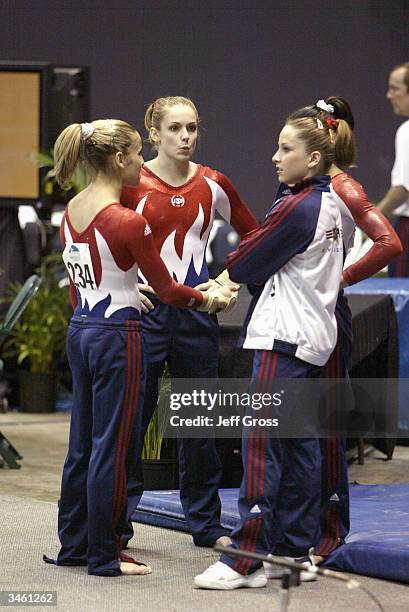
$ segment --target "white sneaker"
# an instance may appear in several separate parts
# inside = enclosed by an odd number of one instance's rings
[[[317,572],[316,574],[317,567],[314,562],[309,557],[295,558],[283,556],[282,557],[275,555],[279,560],[280,558],[286,561],[293,561],[298,563],[302,565],[306,568],[306,571],[300,571],[300,582],[307,582],[316,581],[317,577]],[[265,574],[268,579],[279,579],[283,577],[286,568],[280,566],[276,566],[266,562],[263,563]],[[269,557],[274,555],[268,555]]]
[[[286,568],[266,562],[263,562],[264,571],[267,578],[268,579],[281,579],[284,575],[285,570]],[[272,557],[274,555],[269,554],[268,557]]]
[[[194,580],[195,586],[206,589],[225,590],[231,590],[243,587],[256,588],[261,587],[265,587],[267,583],[267,579],[263,568],[258,569],[254,573],[247,575],[243,575],[237,572],[222,562],[218,561],[206,569],[203,573],[196,576]]]
[[[308,559],[303,561],[295,559],[293,560],[297,562],[302,564],[306,569],[306,571],[300,571],[300,582],[311,582],[317,580],[317,569],[318,569],[313,560],[306,558]]]

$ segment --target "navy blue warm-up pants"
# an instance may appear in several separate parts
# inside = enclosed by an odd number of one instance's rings
[[[271,552],[294,557],[304,555],[318,541],[320,530],[321,459],[319,440],[314,438],[296,438],[280,439],[259,431],[255,427],[245,435],[242,442],[244,471],[239,497],[240,522],[231,535],[234,548],[266,555]],[[257,350],[254,357],[252,378],[255,390],[267,392],[279,378],[315,378],[322,376],[322,368],[307,363],[292,356],[272,351]],[[253,572],[260,566],[260,562],[230,557],[223,553],[220,560],[244,575]],[[279,516],[284,516],[292,533],[286,534]],[[269,417],[268,409],[261,415],[261,410],[257,415]],[[286,502],[289,508],[286,512]]]
[[[116,576],[121,574],[119,562],[121,529],[127,510],[126,476],[129,443],[140,422],[145,376],[138,320],[121,321],[109,319],[91,318],[84,319],[74,316],[69,326],[67,340],[68,357],[73,376],[73,401],[68,454],[64,465],[58,523],[61,546],[57,561],[57,565],[88,565],[89,574],[108,576]]]
[[[348,469],[346,454],[346,439],[339,438],[324,438],[320,440],[322,463],[321,527],[321,535],[315,550],[316,555],[327,556],[343,543],[349,532],[350,524]],[[352,337],[344,332],[338,311],[337,313],[338,332],[337,344],[324,369],[324,377],[340,379],[347,377],[352,349]],[[348,330],[352,322],[352,315],[346,319]],[[333,402],[338,402],[337,397],[333,397]]]
[[[142,331],[144,346],[147,356],[147,377],[141,430],[135,443],[130,476],[128,480],[128,520],[132,515],[140,500],[143,490],[143,481],[140,454],[142,449],[144,436],[157,403],[158,395],[158,387],[167,361],[171,378],[218,378],[218,349],[219,331],[216,317],[206,313],[172,307],[162,304],[154,297],[155,309],[142,317]],[[217,451],[214,439],[200,438],[193,439],[179,438],[178,442],[180,498],[187,524],[192,534],[194,543],[199,546],[212,546],[219,537],[229,532],[220,526],[221,503],[218,493],[222,475],[222,467]],[[123,546],[131,538],[133,533],[130,521],[124,530]]]

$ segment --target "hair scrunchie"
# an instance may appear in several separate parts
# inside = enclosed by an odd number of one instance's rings
[[[328,125],[329,128],[335,130],[333,131],[337,131],[338,127],[338,122],[335,120],[331,118],[327,118],[324,120],[327,125]]]
[[[94,126],[90,123],[82,123],[81,126],[81,138],[84,142],[88,140],[92,135],[94,131]]]
[[[324,99],[321,99],[316,102],[315,106],[319,109],[330,114],[334,114],[335,109],[333,105],[329,104],[326,103]]]

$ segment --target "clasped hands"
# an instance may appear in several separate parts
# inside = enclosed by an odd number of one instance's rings
[[[217,279],[210,279],[206,282],[194,287],[201,292],[203,296],[203,301],[197,310],[207,312],[210,314],[218,313],[224,311],[228,312],[233,308],[236,302],[240,285],[232,282],[223,272]],[[140,294],[142,313],[148,313],[154,309],[154,305],[146,294],[147,293],[155,294],[154,290],[150,285],[142,283],[138,283],[138,287]]]
[[[232,309],[237,301],[237,295],[241,285],[231,283],[224,285],[220,285],[217,281],[217,279],[210,279],[206,283],[202,283],[194,288],[202,292],[203,296],[203,301],[197,310],[207,312],[210,314],[218,313],[223,311],[228,312]]]

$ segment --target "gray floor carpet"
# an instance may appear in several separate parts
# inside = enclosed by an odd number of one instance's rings
[[[218,558],[213,551],[194,547],[188,535],[148,526],[136,525],[137,535],[132,542],[135,546],[130,552],[152,565],[153,574],[143,577],[100,578],[87,575],[86,568],[61,568],[44,564],[41,559],[43,553],[53,556],[59,551],[56,531],[57,509],[56,504],[8,495],[1,495],[0,550],[1,567],[0,590],[38,590],[57,591],[58,604],[56,610],[72,612],[127,612],[135,611],[158,612],[211,611],[264,610],[274,612],[279,610],[279,582],[271,581],[264,589],[243,589],[231,592],[196,590],[193,585],[193,577]],[[289,612],[310,610],[324,612],[373,610],[380,609],[359,589],[347,590],[342,583],[320,578],[317,583],[304,584],[292,591]],[[409,588],[404,585],[361,577],[356,577],[365,587],[370,589],[388,612],[409,611]],[[27,612],[28,607],[13,607]],[[35,609],[46,609],[43,605]]]

